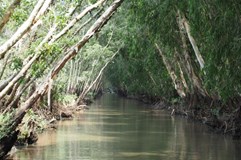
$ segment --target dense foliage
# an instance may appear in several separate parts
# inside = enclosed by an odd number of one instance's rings
[[[58,116],[71,116],[71,113],[63,114],[63,111],[58,111],[61,105],[57,106],[60,102],[64,106],[63,110],[67,110],[66,107],[76,109],[83,104],[83,100],[88,96],[92,97],[100,90],[103,71],[118,52],[121,46],[115,47],[111,44],[113,31],[106,32],[101,41],[98,37],[98,33],[111,18],[113,14],[124,0],[37,0],[32,1],[26,0],[14,0],[10,1],[4,0],[0,2],[1,9],[0,24],[0,107],[1,118],[5,121],[0,126],[0,160],[4,157],[14,144],[19,133],[23,133],[20,138],[26,139],[33,138],[34,143],[36,139],[34,132],[43,127],[40,123],[38,117],[46,112],[46,118],[55,114]],[[31,117],[24,120],[25,113],[30,113],[31,107],[35,111],[27,117]],[[23,130],[19,127],[22,121]],[[48,114],[54,110],[57,113]],[[21,143],[25,143],[25,140],[21,140]]]
[[[235,110],[240,103],[241,81],[240,71],[241,49],[241,5],[240,0],[190,0],[186,1],[174,0],[139,0],[133,1],[113,0],[0,0],[0,111],[5,114],[0,116],[3,121],[0,125],[2,133],[0,137],[0,159],[6,152],[1,151],[5,147],[9,140],[18,134],[17,127],[30,108],[43,106],[47,110],[51,110],[53,101],[60,101],[66,106],[73,102],[72,106],[79,106],[87,96],[92,98],[105,87],[112,88],[116,91],[125,95],[136,95],[156,100],[163,99],[170,100],[174,98],[183,98],[191,101],[197,97],[201,100],[211,100],[210,104],[213,115],[219,115],[219,107],[213,105],[213,101],[223,104],[229,104],[227,108]],[[32,110],[29,115],[31,121],[37,120]],[[227,123],[236,126],[236,120],[231,120]],[[119,8],[118,14],[113,14]],[[114,19],[108,22],[112,15]]]
[[[191,34],[194,38],[205,63],[204,68],[200,68],[190,41],[187,45],[189,54],[191,58],[192,65],[196,74],[201,80],[203,88],[208,92],[208,96],[226,100],[235,96],[239,96],[240,92],[240,73],[241,47],[241,43],[240,39],[241,35],[240,19],[241,13],[241,5],[238,0],[228,1],[208,1],[204,0],[200,1],[193,0],[185,1],[168,1],[170,0],[156,1],[142,0],[125,3],[122,9],[122,13],[118,14],[115,19],[118,23],[120,21],[126,25],[125,29],[117,33],[124,36],[125,47],[121,52],[113,64],[108,67],[107,79],[111,81],[113,86],[119,89],[124,90],[131,94],[145,94],[153,96],[159,95],[168,97],[173,96],[174,88],[169,75],[158,52],[155,47],[155,43],[161,46],[163,52],[174,68],[177,76],[180,74],[178,70],[178,61],[175,54],[183,55],[183,45],[177,19],[179,11],[188,22],[191,29]],[[191,87],[191,82],[183,72],[190,89]]]

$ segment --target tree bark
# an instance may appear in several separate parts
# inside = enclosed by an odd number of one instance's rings
[[[1,69],[0,78],[1,80],[4,73],[8,63],[11,56],[11,54],[8,54],[6,58],[4,60],[6,61],[3,63],[3,67]]]
[[[54,79],[55,77],[59,72],[71,58],[73,58],[79,51],[97,31],[99,31],[103,25],[104,24],[108,21],[115,11],[121,4],[124,0],[115,0],[112,4],[101,16],[92,26],[83,37],[72,49],[67,52],[66,53],[62,60],[59,61],[45,81],[33,94],[21,107],[15,115],[15,117],[21,117],[21,115],[24,115],[26,110],[30,108],[37,100],[41,95],[43,95],[49,86],[50,79]]]
[[[14,74],[9,77],[9,78],[2,82],[1,81],[0,87],[0,91],[2,91],[8,84],[17,74],[18,73],[14,73]]]
[[[29,17],[21,26],[8,41],[7,41],[1,46],[0,47],[0,59],[3,59],[8,50],[20,39],[21,39],[26,32],[27,34],[27,32],[30,28],[35,22],[36,21],[36,17],[38,13],[43,5],[45,1],[46,0],[39,0],[35,6],[32,12]]]
[[[114,54],[113,54],[109,61],[105,63],[105,64],[101,69],[95,79],[88,87],[88,88],[85,89],[81,94],[78,99],[76,103],[76,105],[80,105],[80,103],[86,95],[91,89],[98,81],[102,74],[104,70],[115,56],[119,51],[119,50]]]
[[[27,83],[23,86],[22,86],[18,92],[17,93],[17,94],[13,100],[4,111],[3,114],[8,113],[6,112],[10,111],[11,108],[17,108],[19,101],[22,95],[26,90],[36,79],[37,78],[33,78],[30,80],[31,79],[27,79]]]
[[[45,11],[46,12],[53,0],[45,0],[45,1],[41,8],[36,16],[34,20],[36,21],[39,20],[42,15],[44,15]]]
[[[64,29],[55,36],[53,38],[50,42],[50,44],[57,40],[62,36],[68,32],[74,25],[88,13],[99,6],[103,4],[106,0],[99,0],[94,4],[89,6],[77,16],[71,21],[70,21]]]
[[[100,9],[97,13],[90,18],[84,23],[74,32],[73,36],[76,36],[80,31],[81,30],[90,22],[92,21],[90,20],[92,20],[98,16],[103,10],[104,9]]]
[[[52,105],[51,92],[53,84],[53,79],[50,79],[49,83],[48,92],[48,96],[47,94],[48,98],[48,102],[47,100],[48,104],[48,107],[51,113],[52,111]]]
[[[191,58],[188,52],[188,49],[186,40],[184,32],[185,32],[185,27],[182,20],[180,12],[178,10],[178,17],[177,21],[179,28],[182,42],[183,46],[183,56],[181,54],[179,57],[183,63],[183,68],[185,68],[184,70],[189,78],[192,88],[193,93],[192,93],[193,95],[195,91],[198,91],[198,93],[206,97],[208,95],[207,91],[203,87],[201,80],[196,74],[194,69],[192,65]],[[182,57],[184,56],[184,58]]]
[[[70,68],[68,80],[67,91],[67,93],[70,93],[71,87],[72,82],[71,84],[72,81],[70,80],[72,80],[73,70],[73,64],[74,66],[73,62],[74,63],[72,59],[70,62]]]
[[[30,63],[27,63],[17,75],[11,80],[8,84],[0,93],[0,101],[7,93],[14,85],[17,81],[25,75],[27,71],[35,60],[39,57],[38,56],[37,54],[28,62]]]
[[[52,35],[56,27],[56,25],[54,25],[50,30],[44,39],[38,46],[35,51],[36,53],[35,55],[31,55],[27,58],[26,59],[26,64],[24,66],[15,77],[12,78],[10,82],[9,80],[8,83],[2,90],[0,89],[1,93],[0,91],[0,101],[14,85],[18,80],[24,76],[32,65],[40,56],[39,50],[40,50],[44,43],[46,43],[48,40]]]
[[[124,0],[115,0],[112,4],[101,16],[92,26],[78,43],[72,49],[67,52],[63,59],[59,61],[50,74],[46,79],[44,83],[40,86],[38,88],[32,95],[17,111],[12,119],[10,119],[9,123],[6,124],[1,128],[5,131],[3,136],[0,137],[0,159],[1,159],[9,152],[12,147],[14,143],[9,143],[10,140],[14,141],[17,134],[17,130],[16,129],[17,127],[21,122],[24,116],[28,109],[30,109],[35,102],[45,93],[48,88],[50,80],[54,78],[65,65],[67,61],[68,61],[76,55],[79,51],[97,31],[99,31],[103,26],[111,17],[115,11],[121,4]]]
[[[180,77],[183,85],[185,89],[185,93],[187,94],[188,93],[189,95],[190,91],[190,90],[187,84],[187,82],[184,75],[182,68],[179,61],[181,60],[178,58],[178,54],[176,49],[175,48],[175,53],[174,58],[175,56],[175,61],[177,62],[180,74]]]
[[[16,83],[13,88],[9,97],[8,98],[6,104],[5,102],[5,106],[8,106],[13,100],[16,94],[18,87],[19,89],[20,83]]]
[[[157,49],[158,49],[159,52],[165,65],[170,76],[173,82],[175,88],[179,96],[183,98],[186,96],[185,92],[183,88],[184,88],[182,84],[175,73],[175,71],[172,67],[171,63],[167,60],[160,48],[157,44],[155,44]]]
[[[195,40],[191,34],[191,31],[190,26],[185,18],[183,18],[183,23],[185,27],[186,32],[188,36],[190,42],[195,53],[197,59],[199,63],[201,69],[205,68],[204,67],[204,61],[200,52],[198,48],[197,44]]]
[[[22,68],[18,75],[10,82],[9,83],[0,93],[0,101],[6,94],[20,78],[24,76],[33,63],[40,57],[40,54],[38,53],[44,43],[46,43],[50,37],[51,37],[53,33],[56,28],[56,24],[55,24],[48,33],[44,39],[38,46],[35,50],[35,52],[38,52],[32,57],[33,56],[29,56],[29,60],[26,65]],[[49,0],[44,3],[44,10],[40,10],[40,12],[38,13],[41,13],[40,15],[38,14],[36,17],[38,17],[42,14],[45,13],[43,12],[47,9],[46,7],[51,3],[48,3],[52,0]],[[103,3],[104,1],[105,0],[101,0],[99,1],[93,6],[93,5],[89,7],[86,8],[90,8],[94,9],[93,7],[96,7],[97,4],[99,5]],[[51,42],[50,40],[49,44],[53,43],[53,42],[58,39],[53,38],[55,39],[51,39]],[[79,15],[86,15],[86,10],[85,10]],[[0,60],[1,58],[1,51],[0,53]],[[31,16],[33,14],[32,12]],[[58,38],[60,38],[59,35]],[[48,5],[45,4],[47,3]],[[61,36],[63,35],[62,33]],[[21,38],[20,36],[19,38]]]
[[[4,87],[4,91],[0,93],[0,99],[5,95],[22,76],[24,76],[27,71],[31,66],[38,58],[41,55],[34,55],[34,57],[32,57],[29,61],[26,65],[19,73],[17,77],[15,77],[13,81],[11,81],[5,89]],[[55,23],[54,25],[50,30],[44,39],[39,45],[36,49],[36,52],[38,52],[41,48],[44,43],[46,43],[53,34],[57,26]],[[52,0],[47,0],[43,5],[43,6],[39,12],[38,13],[35,19],[39,18],[46,10],[50,4]],[[99,2],[94,5],[86,8],[91,9],[95,9],[92,7],[95,7],[103,3],[105,1],[101,0]],[[87,14],[86,10],[85,10],[79,14],[83,16]],[[58,39],[52,39],[51,41],[53,44],[53,42]],[[63,33],[63,31],[61,31],[62,33]],[[60,38],[60,36],[57,37]],[[81,18],[83,18],[82,16]],[[59,35],[61,34],[57,34]],[[61,35],[62,36],[64,34]]]

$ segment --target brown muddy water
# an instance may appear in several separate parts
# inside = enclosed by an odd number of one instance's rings
[[[47,131],[40,135],[39,140],[36,144],[31,146],[18,148],[17,152],[8,160],[16,160],[241,160],[241,140],[235,141],[228,137],[211,133],[206,127],[199,123],[195,123],[179,117],[172,117],[164,111],[158,112],[154,112],[149,109],[147,105],[141,103],[134,100],[120,98],[114,95],[106,95],[91,105],[90,110],[85,111],[85,113],[80,115],[73,120],[68,120],[59,122],[57,131]]]

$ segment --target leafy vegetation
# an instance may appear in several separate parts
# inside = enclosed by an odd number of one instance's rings
[[[238,0],[227,1],[187,0],[189,1],[169,0],[156,1],[150,0],[126,1],[119,7],[123,0],[113,0],[109,1],[103,0],[58,0],[54,1],[48,0],[31,1],[23,0],[11,10],[14,14],[4,17],[9,10],[12,2],[5,0],[1,0],[0,21],[2,25],[0,32],[0,70],[1,74],[0,93],[1,111],[5,113],[3,122],[9,118],[8,113],[17,108],[14,116],[19,118],[19,124],[26,113],[30,114],[30,119],[38,124],[43,120],[37,118],[30,108],[42,101],[51,109],[54,100],[60,102],[68,106],[71,102],[75,107],[81,104],[87,99],[92,98],[106,86],[126,96],[131,95],[139,96],[143,99],[162,100],[164,99],[174,104],[181,100],[185,100],[190,103],[193,108],[203,109],[197,103],[204,102],[209,106],[208,110],[213,115],[217,117],[222,114],[223,110],[227,110],[231,113],[239,111],[241,86],[240,79],[241,43],[241,29],[240,25],[241,5]],[[237,123],[230,119],[229,124]],[[112,14],[119,8],[118,14]],[[23,124],[23,128],[30,127]],[[112,20],[108,22],[112,15]],[[8,134],[8,130],[3,133]]]
[[[123,39],[126,47],[121,51],[120,55],[116,57],[115,62],[108,67],[107,78],[117,89],[125,90],[131,94],[146,94],[152,96],[157,95],[161,97],[163,96],[170,98],[174,96],[176,92],[169,75],[165,67],[159,54],[155,48],[155,43],[161,46],[162,51],[166,57],[171,63],[175,71],[175,74],[180,78],[178,64],[184,63],[178,57],[184,56],[184,50],[180,32],[185,32],[187,31],[180,31],[177,20],[180,15],[185,18],[191,29],[191,34],[194,38],[205,62],[204,68],[200,70],[197,58],[187,35],[187,33],[185,33],[187,46],[187,51],[191,58],[191,64],[196,75],[201,81],[202,86],[208,93],[206,96],[220,99],[225,101],[240,94],[240,77],[238,73],[240,66],[238,63],[240,60],[240,40],[241,35],[240,18],[240,4],[236,1],[229,2],[205,1],[170,1],[166,0],[162,1],[153,1],[141,0],[143,1],[125,3],[125,8],[115,19],[116,22],[122,21],[126,26],[124,31],[116,34],[125,35]],[[194,91],[192,83],[185,72],[184,67],[180,67],[188,84],[189,89],[193,89],[190,93],[201,94],[196,90]]]

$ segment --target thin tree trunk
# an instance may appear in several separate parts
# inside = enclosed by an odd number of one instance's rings
[[[72,93],[71,91],[72,95],[75,91],[76,86],[75,79],[77,71],[77,66],[78,68],[76,61],[74,61],[74,63],[73,74],[71,78],[72,84],[71,83]]]
[[[70,93],[71,84],[71,80],[73,72],[73,60],[71,60],[70,63],[70,68],[68,80],[67,91],[67,93]]]
[[[18,7],[20,4],[21,0],[14,0],[7,10],[6,13],[5,13],[0,21],[0,32],[1,32],[6,23],[8,22],[16,7]]]
[[[114,54],[113,54],[109,61],[105,63],[105,64],[101,69],[93,82],[91,83],[87,89],[85,89],[79,97],[76,103],[76,105],[79,105],[80,103],[86,95],[91,89],[98,81],[98,80],[101,76],[104,70],[115,56],[119,51],[119,50]]]
[[[0,101],[14,85],[17,81],[25,75],[31,66],[40,56],[40,54],[38,53],[43,44],[47,42],[47,41],[51,36],[52,35],[54,30],[55,30],[56,25],[54,25],[50,30],[44,39],[39,45],[38,47],[37,47],[35,52],[38,52],[34,55],[35,56],[31,55],[26,59],[26,64],[24,66],[14,78],[9,81],[7,85],[1,90],[0,95]]]
[[[96,20],[96,21],[83,37],[72,49],[68,51],[64,57],[60,60],[54,68],[51,73],[46,79],[45,81],[32,95],[21,107],[15,115],[15,119],[18,119],[23,117],[26,112],[25,111],[30,108],[36,102],[39,97],[45,93],[49,85],[49,81],[54,78],[65,65],[68,61],[74,57],[79,51],[88,41],[89,39],[93,37],[93,36],[111,17],[115,11],[121,4],[124,0],[115,0],[112,4],[101,16],[101,17]]]
[[[5,106],[8,106],[13,100],[16,94],[18,87],[19,89],[20,83],[16,83],[13,88],[9,97],[8,98],[6,103]]]
[[[11,108],[17,108],[19,101],[22,95],[26,90],[36,79],[37,78],[33,78],[30,80],[31,79],[27,80],[27,83],[23,86],[21,88],[18,92],[14,99],[8,106],[4,112],[1,114],[4,114],[8,112],[8,110],[9,112]]]
[[[7,93],[14,85],[17,81],[25,75],[27,71],[35,60],[39,57],[38,56],[37,54],[28,62],[30,63],[27,63],[17,75],[11,80],[8,84],[0,93],[0,101]]]
[[[74,92],[72,93],[76,93],[77,89],[78,81],[77,83],[78,78],[79,68],[80,68],[79,64],[79,60],[75,60],[75,64],[76,68],[75,66],[75,71],[72,81],[73,81],[73,85],[74,91],[73,89]]]
[[[190,93],[190,90],[187,84],[186,80],[184,76],[184,74],[182,70],[181,66],[179,62],[176,63],[178,63],[178,67],[180,72],[180,75],[183,85],[185,88],[186,93]]]
[[[80,63],[81,65],[80,60],[77,60],[77,65],[78,67],[76,73],[76,77],[74,81],[75,81],[75,89],[76,87],[75,93],[77,93],[78,87],[78,79],[80,75],[81,70],[81,66]]]
[[[2,68],[0,75],[0,79],[2,79],[2,77],[7,66],[9,58],[10,58],[11,54],[8,54],[6,58],[5,57],[5,61]]]
[[[1,81],[0,87],[0,91],[1,91],[7,86],[10,81],[12,81],[12,80],[17,74],[18,73],[14,73],[14,74],[9,77],[9,78],[2,82]]]
[[[76,46],[69,50],[62,60],[59,61],[59,62],[48,77],[47,77],[45,81],[32,95],[18,110],[10,121],[1,128],[3,130],[5,134],[0,137],[0,159],[2,159],[10,150],[14,144],[15,141],[19,131],[15,129],[17,128],[17,127],[21,122],[28,109],[30,109],[35,102],[45,93],[48,88],[49,84],[49,80],[54,78],[70,59],[74,57],[79,51],[97,31],[99,31],[103,26],[111,17],[115,11],[121,4],[124,0],[115,0],[112,4],[101,16],[92,26],[84,36],[76,45]]]
[[[70,11],[67,16],[69,17],[73,16],[73,15],[76,11],[78,8],[79,7],[80,7],[83,1],[84,0],[80,0],[76,6],[71,10]]]
[[[182,85],[182,81],[181,83],[180,81],[175,73],[175,71],[172,67],[171,63],[167,60],[160,48],[157,44],[155,44],[157,49],[158,49],[159,52],[166,67],[169,74],[171,78],[175,88],[179,96],[183,98],[186,96],[185,92]]]
[[[186,19],[184,17],[183,19],[183,23],[185,27],[186,31],[187,34],[190,42],[195,53],[197,59],[199,63],[201,69],[205,68],[204,67],[204,61],[200,52],[197,45],[195,40],[191,34],[191,30],[189,25]]]
[[[103,72],[93,87],[93,91],[94,93],[98,93],[99,88],[100,88],[101,81],[103,76]]]
[[[99,15],[103,10],[104,9],[100,9],[95,15],[90,18],[84,23],[74,32],[73,37],[81,31],[79,30],[82,30],[88,23]]]
[[[183,59],[180,61],[185,62],[185,66],[183,63],[183,65],[193,87],[193,89],[196,89],[200,94],[204,96],[208,96],[208,95],[207,91],[203,87],[202,83],[200,79],[195,73],[195,71],[192,65],[191,58],[188,52],[188,49],[186,40],[184,32],[185,32],[185,27],[182,21],[182,20],[179,10],[178,13],[178,19],[177,19],[180,31],[181,38],[183,45],[184,60],[180,54],[179,58]],[[193,92],[192,94],[194,94]]]
[[[0,101],[12,87],[19,79],[25,75],[27,71],[35,61],[39,58],[40,54],[38,53],[43,44],[51,37],[56,27],[56,25],[53,26],[53,27],[46,36],[45,38],[36,49],[37,55],[36,53],[33,57],[29,56],[29,60],[30,59],[28,63],[24,66],[16,77],[8,84],[4,90],[0,92]],[[53,43],[53,42],[58,39],[50,39],[52,40],[48,43]],[[82,15],[87,15],[83,13],[87,12],[86,11],[85,9],[82,13],[81,11]],[[98,1],[102,3],[98,3],[98,4],[102,4],[103,2],[102,2],[103,0]],[[41,13],[44,13],[42,10]],[[46,5],[44,8],[46,9]],[[49,1],[51,0],[47,0]],[[38,14],[37,16],[39,16]],[[95,5],[94,6],[95,8]]]
[[[20,40],[23,36],[30,28],[30,27],[35,23],[33,22],[37,20],[35,19],[38,13],[43,5],[45,1],[46,0],[39,0],[35,6],[35,7],[29,17],[21,26],[8,41],[7,41],[1,46],[0,47],[0,59],[3,59],[8,50],[10,50],[11,47],[19,41],[17,40]]]
[[[154,80],[153,76],[152,76],[150,71],[146,69],[146,71],[149,77],[155,86],[156,85],[157,85],[156,81]]]
[[[52,106],[51,93],[52,88],[53,84],[53,79],[50,79],[48,90],[48,96],[47,94],[48,98],[48,107],[50,111],[51,113],[52,111]]]
[[[50,42],[50,44],[55,41],[57,40],[69,31],[74,25],[88,13],[92,11],[94,9],[103,4],[106,0],[99,0],[94,4],[89,6],[77,16],[71,21],[70,21],[64,29],[55,36],[53,38]]]
[[[88,77],[87,81],[84,82],[84,87],[83,85],[82,91],[80,95],[80,97],[84,97],[82,96],[88,87],[91,79],[91,77],[93,73],[95,66],[92,66],[91,73]],[[98,60],[99,60],[99,59],[98,58]]]
[[[174,56],[175,60],[177,63],[179,69],[180,75],[181,80],[183,85],[185,89],[185,93],[188,94],[190,93],[190,90],[188,86],[183,72],[182,68],[180,64],[180,58],[177,57],[179,57],[178,54],[177,50],[175,48],[175,55]]]
[[[34,20],[37,21],[39,20],[42,15],[44,15],[45,11],[46,12],[53,0],[45,0],[45,1],[40,10],[36,16]]]

